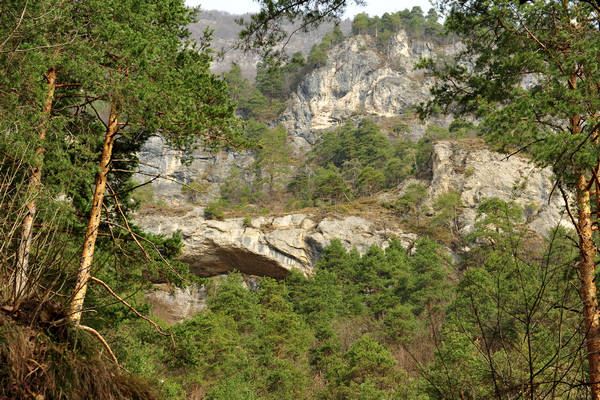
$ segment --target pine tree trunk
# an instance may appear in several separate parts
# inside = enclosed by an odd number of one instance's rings
[[[56,85],[56,70],[52,67],[47,74],[48,83],[46,99],[42,111],[42,120],[38,137],[40,144],[35,151],[39,157],[40,165],[32,167],[28,185],[28,192],[29,200],[26,205],[27,213],[23,221],[21,232],[21,237],[17,257],[17,262],[14,274],[14,278],[13,301],[16,305],[22,297],[26,295],[27,283],[30,272],[29,269],[29,258],[31,246],[33,229],[33,224],[37,210],[35,198],[41,184],[42,162],[45,149],[43,144],[46,139],[47,125],[52,107]]]
[[[92,205],[81,258],[75,289],[70,304],[69,317],[70,321],[76,325],[80,323],[84,300],[87,290],[88,282],[91,276],[91,266],[100,222],[103,200],[105,193],[106,186],[113,146],[118,125],[118,118],[114,103],[111,108],[108,125],[106,131],[100,163],[100,170],[96,182]]]
[[[578,267],[581,282],[580,295],[583,306],[583,311],[586,333],[586,339],[587,357],[589,365],[589,372],[591,395],[591,400],[600,400],[600,314],[599,314],[595,280],[595,262],[596,248],[593,240],[593,236],[590,201],[590,190],[585,174],[580,174],[577,183],[578,227],[579,234],[580,256]]]

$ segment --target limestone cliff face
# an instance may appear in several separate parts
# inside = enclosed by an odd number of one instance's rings
[[[323,217],[317,213],[301,213],[279,216],[261,216],[245,222],[241,217],[221,221],[204,219],[202,207],[193,207],[170,215],[160,214],[139,214],[135,222],[148,232],[159,234],[181,233],[184,246],[181,259],[189,264],[192,272],[200,276],[213,276],[236,270],[251,275],[284,276],[293,269],[310,275],[325,246],[338,237],[347,249],[354,247],[363,254],[372,245],[386,248],[391,237],[398,237],[408,249],[416,239],[416,235],[405,232],[399,227],[399,220],[393,215],[380,215],[366,218],[352,215]],[[548,169],[538,169],[521,156],[509,157],[489,150],[478,140],[442,141],[435,144],[432,151],[430,178],[421,182],[428,188],[428,201],[431,205],[439,195],[453,190],[460,194],[463,205],[459,212],[460,231],[465,234],[473,230],[477,206],[486,198],[497,197],[506,201],[514,201],[523,208],[527,224],[533,230],[543,235],[558,224],[571,228],[569,220],[565,217],[563,201],[556,193],[550,198],[554,174]],[[394,201],[402,193],[402,186],[396,191],[381,195],[381,200]]]
[[[413,68],[419,58],[452,53],[456,45],[437,47],[430,43],[410,39],[401,31],[391,41],[385,53],[376,49],[374,39],[367,36],[351,36],[330,50],[327,64],[306,76],[288,101],[288,105],[280,121],[288,130],[288,137],[297,153],[308,151],[320,137],[323,130],[342,124],[347,120],[368,117],[395,118],[407,124],[410,138],[417,139],[424,133],[428,124],[447,125],[451,119],[445,117],[435,118],[423,125],[415,116],[413,107],[428,98],[432,80]],[[218,194],[220,184],[225,180],[234,165],[245,171],[253,162],[252,152],[210,154],[196,151],[191,167],[182,165],[178,153],[165,147],[160,138],[153,138],[145,144],[140,155],[142,172],[146,174],[136,177],[141,181],[150,180],[152,175],[160,174],[161,178],[153,181],[156,200],[161,200],[173,205],[181,205],[193,198],[195,202],[204,203]],[[200,184],[204,191],[193,196],[182,193],[180,184],[175,182]]]
[[[403,33],[398,33],[384,52],[375,49],[372,37],[353,36],[330,50],[327,64],[306,76],[290,100],[282,119],[288,130],[289,137],[301,154],[316,142],[323,130],[362,116],[374,116],[378,118],[396,118],[409,126],[409,135],[417,139],[427,127],[414,119],[413,106],[428,98],[431,79],[414,70],[414,64],[421,57],[453,54],[457,45],[436,48],[428,42],[411,40]],[[315,215],[297,214],[278,217],[260,217],[245,225],[241,218],[222,221],[205,220],[202,207],[195,207],[177,216],[155,215],[139,215],[136,222],[148,232],[169,234],[181,230],[184,242],[183,259],[190,264],[192,271],[202,276],[216,275],[236,269],[247,274],[281,277],[293,268],[310,274],[323,248],[334,238],[340,238],[346,247],[357,247],[362,253],[373,244],[385,247],[392,235],[399,236],[408,247],[415,237],[397,228],[381,228],[391,221],[369,220],[355,216],[321,218]],[[473,228],[477,207],[483,199],[496,196],[504,200],[513,200],[523,207],[528,225],[543,235],[558,223],[570,226],[563,213],[563,201],[557,194],[550,198],[553,177],[549,169],[539,170],[521,156],[507,157],[488,150],[478,141],[443,141],[434,145],[429,178],[421,183],[428,187],[428,201],[431,205],[440,194],[453,190],[460,194],[463,205],[460,216],[461,231],[466,234]],[[182,165],[179,154],[166,148],[160,138],[154,138],[144,145],[141,156],[141,173],[136,179],[144,181],[157,174],[164,178],[153,181],[155,200],[162,200],[171,205],[189,205],[190,201],[203,204],[218,195],[219,187],[225,180],[234,166],[248,172],[253,161],[253,153],[196,153],[190,166]],[[193,184],[198,193],[183,193],[180,183]],[[394,201],[402,190],[401,186],[397,191],[383,195],[386,201]],[[450,121],[443,118],[429,123],[446,124]]]
[[[401,230],[389,214],[371,220],[356,216],[329,216],[324,218],[318,215],[299,213],[274,217],[258,217],[249,222],[239,218],[216,221],[203,218],[203,208],[193,208],[175,215],[147,214],[138,216],[135,222],[147,231],[157,234],[181,232],[184,246],[182,260],[190,264],[191,271],[201,276],[213,276],[236,270],[246,274],[282,277],[294,269],[310,275],[323,249],[335,238],[339,238],[347,249],[354,247],[363,254],[372,245],[387,247],[392,236],[397,237],[406,248],[411,247],[418,236]],[[478,141],[439,141],[433,146],[430,178],[421,182],[428,187],[428,200],[430,204],[441,194],[454,190],[460,194],[463,206],[460,210],[459,224],[462,233],[466,234],[473,229],[477,207],[484,198],[497,197],[507,201],[514,201],[523,208],[528,226],[538,233],[545,234],[557,224],[573,228],[565,216],[562,199],[556,194],[550,197],[554,174],[548,169],[538,169],[521,156],[510,157],[488,150]],[[176,323],[206,308],[205,287],[181,289],[158,285],[147,297],[152,305],[152,311],[169,323]],[[392,201],[399,196],[399,192],[382,194],[382,200]]]
[[[469,232],[473,228],[477,207],[483,199],[494,197],[507,201],[514,201],[523,208],[526,222],[531,229],[543,235],[547,233],[558,224],[573,228],[564,211],[564,201],[559,193],[555,193],[550,197],[554,180],[554,176],[550,168],[540,169],[531,164],[528,159],[519,155],[507,156],[487,149],[477,140],[464,140],[462,141],[441,141],[434,145],[431,163],[431,180],[428,184],[428,197],[432,201],[441,194],[454,190],[460,194],[463,205],[461,212],[460,221],[463,233]]]
[[[140,169],[141,173],[136,175],[135,179],[140,182],[152,181],[155,201],[163,201],[170,205],[179,206],[191,202],[205,203],[218,196],[220,185],[226,180],[232,167],[237,167],[242,171],[247,171],[253,160],[250,152],[237,153],[227,152],[212,153],[197,151],[193,154],[193,159],[190,165],[183,165],[180,152],[168,148],[160,137],[152,137],[144,145],[140,154]],[[182,184],[191,185],[195,191],[186,190]]]
[[[404,32],[399,32],[391,41],[384,53],[376,49],[374,39],[363,35],[350,37],[329,51],[328,63],[305,77],[291,98],[282,120],[295,144],[301,148],[313,145],[320,135],[320,131],[341,124],[346,120],[355,117],[370,116],[396,118],[410,122],[409,133],[413,138],[419,138],[427,127],[415,119],[413,107],[430,98],[429,89],[433,81],[414,68],[420,57],[434,57],[440,53],[453,54],[456,45],[439,47],[427,42],[409,39]],[[444,125],[450,121],[446,117],[428,122]]]
[[[417,237],[397,229],[383,227],[372,221],[355,216],[320,218],[316,215],[294,214],[277,217],[259,217],[245,224],[242,218],[237,218],[220,221],[203,219],[203,208],[194,208],[182,215],[175,216],[155,215],[138,216],[135,222],[148,232],[159,234],[169,234],[180,231],[183,239],[184,248],[181,259],[189,264],[192,272],[200,276],[213,276],[235,270],[251,275],[264,275],[274,277],[284,277],[292,269],[298,270],[306,274],[310,274],[323,249],[335,238],[340,239],[346,248],[356,247],[360,253],[365,253],[372,244],[383,248],[388,247],[390,237],[397,237],[408,248]]]

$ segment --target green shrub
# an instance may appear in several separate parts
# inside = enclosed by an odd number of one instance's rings
[[[225,216],[224,214],[223,205],[221,202],[212,202],[208,203],[204,210],[204,214],[205,218],[210,219],[212,219],[223,220]]]
[[[131,196],[132,199],[141,204],[154,203],[154,188],[151,182],[146,182],[144,185],[139,187],[134,190]]]

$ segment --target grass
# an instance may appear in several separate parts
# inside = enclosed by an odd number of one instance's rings
[[[55,303],[32,299],[23,303],[17,312],[0,311],[0,398],[8,400],[17,399],[55,399],[59,400],[108,399],[120,400],[131,399],[157,399],[158,395],[149,383],[116,367],[114,363],[103,355],[102,347],[90,335],[58,322],[66,316],[63,309]]]

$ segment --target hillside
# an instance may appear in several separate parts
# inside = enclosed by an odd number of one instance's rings
[[[0,400],[35,399],[300,400],[359,400],[600,399],[600,313],[596,300],[600,212],[598,111],[600,79],[596,6],[585,2],[482,3],[440,2],[453,8],[443,27],[435,8],[425,13],[418,7],[371,17],[365,14],[291,37],[285,60],[233,50],[239,29],[232,15],[211,10],[196,14],[181,1],[40,2],[8,2],[0,19],[0,280]],[[344,0],[268,2],[267,17],[321,11],[348,3]],[[212,48],[192,45],[207,27],[215,29]]]
[[[240,66],[245,77],[253,80],[256,75],[256,66],[260,59],[258,55],[241,51],[235,48],[241,26],[233,22],[237,18],[248,18],[248,15],[233,15],[226,12],[214,10],[202,10],[196,23],[188,26],[192,34],[192,38],[200,38],[206,28],[215,29],[211,46],[217,53],[224,55],[217,57],[211,68],[216,74],[221,74],[230,69],[232,62]],[[294,34],[287,43],[285,51],[289,56],[298,51],[307,55],[313,43],[318,43],[327,32],[331,31],[333,24],[326,23],[321,25],[316,29],[305,32],[299,31]],[[351,21],[347,20],[342,20],[339,25],[343,32],[347,34],[350,30]],[[284,27],[289,32],[295,31],[298,26],[288,22]]]

